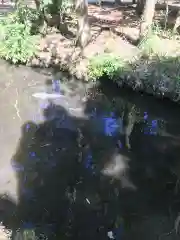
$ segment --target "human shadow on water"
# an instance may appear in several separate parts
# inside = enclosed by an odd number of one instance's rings
[[[18,203],[14,205],[10,220],[6,221],[5,225],[13,229],[15,237],[17,229],[29,231],[34,230],[28,234],[39,236],[43,234],[50,239],[102,239],[115,238],[134,239],[156,239],[157,235],[145,237],[129,230],[132,225],[136,227],[139,220],[148,215],[168,215],[168,209],[174,202],[173,189],[175,185],[175,180],[169,170],[169,166],[174,164],[177,152],[171,149],[171,137],[169,141],[163,137],[145,134],[141,134],[146,121],[135,123],[130,138],[131,148],[127,150],[123,126],[123,116],[129,103],[124,104],[123,100],[117,96],[113,98],[104,92],[102,87],[99,92],[92,88],[85,104],[85,110],[86,118],[72,116],[61,104],[50,102],[45,108],[43,113],[45,121],[39,124],[32,122],[25,122],[22,127],[22,135],[12,160],[12,165],[18,180]],[[172,186],[167,187],[167,181],[173,182]],[[168,161],[174,157],[173,164]],[[147,231],[153,232],[152,227]],[[168,149],[168,153],[163,149]]]
[[[85,119],[72,116],[62,107],[51,102],[44,110],[44,114],[45,122],[38,124],[31,122],[24,123],[21,130],[22,134],[16,152],[12,158],[12,165],[17,176],[18,182],[18,195],[19,199],[16,209],[16,229],[36,229],[36,235],[42,233],[46,235],[51,239],[57,239],[61,238],[66,239],[108,239],[107,232],[117,228],[116,235],[120,234],[121,230],[121,224],[117,225],[120,220],[119,198],[116,183],[110,184],[110,179],[105,177],[102,173],[105,165],[113,157],[118,156],[119,149],[118,142],[121,137],[120,135],[110,136],[105,135],[99,119]],[[126,168],[127,163],[121,161],[121,169]],[[124,184],[127,185],[126,177],[123,177]],[[95,129],[95,126],[100,126],[100,128]],[[126,155],[124,150],[124,160]]]

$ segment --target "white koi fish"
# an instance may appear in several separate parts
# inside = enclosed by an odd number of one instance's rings
[[[42,92],[38,92],[31,95],[36,98],[38,98],[43,100],[48,99],[52,99],[62,98],[66,97],[62,95],[57,93],[50,93]]]

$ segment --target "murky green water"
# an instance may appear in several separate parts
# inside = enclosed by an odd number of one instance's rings
[[[105,80],[97,87],[87,86],[49,70],[32,69],[24,67],[13,67],[1,62],[0,97],[1,102],[0,107],[1,116],[0,123],[0,144],[1,148],[0,175],[0,191],[2,195],[6,193],[8,197],[3,197],[0,202],[1,218],[5,226],[14,230],[20,228],[27,231],[36,230],[36,235],[43,233],[50,239],[111,239],[143,239],[147,240],[164,239],[178,239],[175,233],[165,235],[172,230],[179,210],[179,191],[177,183],[179,171],[180,127],[180,114],[179,107],[167,101],[161,101],[126,90],[120,90]]]

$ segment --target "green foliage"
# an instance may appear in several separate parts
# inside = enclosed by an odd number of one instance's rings
[[[17,7],[17,9],[14,14],[10,14],[12,15],[11,20],[11,22],[16,22],[24,24],[30,27],[32,27],[32,24],[37,21],[39,20],[40,14],[36,9],[30,8],[28,6],[24,6],[20,4],[18,4]]]
[[[170,29],[166,29],[164,26],[164,28],[159,24],[155,22],[155,23],[152,24],[152,32],[156,35],[157,35],[162,38],[172,39],[176,38],[176,33],[172,31],[174,30]]]
[[[71,13],[73,8],[73,1],[71,0],[43,0],[43,4],[46,11],[51,14],[60,14],[61,16],[66,14],[67,15]]]
[[[56,2],[58,1],[62,1],[61,0],[41,0],[40,3],[40,9],[39,9],[41,13],[45,11],[49,13],[50,13],[49,10],[50,6],[51,6],[53,10],[53,7],[55,11],[57,11],[56,7],[57,8]],[[54,3],[52,2],[54,1]]]
[[[53,4],[53,0],[42,0],[41,3],[42,6],[45,6],[49,4]],[[60,1],[61,1],[62,0],[60,0]]]
[[[0,23],[0,57],[14,63],[27,63],[34,55],[36,51],[36,43],[37,37],[31,35],[31,28],[30,24],[25,25],[27,22],[24,18],[24,23],[21,23],[21,19],[17,17],[16,13],[6,16]]]
[[[17,4],[17,9],[13,14],[9,14],[5,19],[6,23],[10,24],[13,23],[18,23],[23,24],[28,27],[30,28],[31,34],[36,34],[38,32],[40,23],[40,13],[34,9],[30,8],[26,6],[23,6],[19,4],[18,6]]]
[[[161,50],[162,43],[160,38],[156,35],[152,33],[153,34],[144,37],[141,42],[140,42],[138,47],[140,48],[143,55],[146,56],[150,57],[156,55],[162,55]]]
[[[36,49],[38,37],[33,35],[33,34],[37,33],[39,25],[37,24],[40,18],[40,13],[34,9],[28,7],[23,5],[21,1],[18,1],[16,5],[16,11],[7,15],[0,22],[0,57],[5,59],[15,64],[18,63],[26,63],[35,55],[37,48]]]
[[[140,49],[143,56],[147,58],[151,58],[155,56],[157,56],[161,58],[164,57],[168,56],[170,54],[165,50],[167,50],[163,43],[163,40],[164,38],[173,40],[176,36],[175,35],[172,31],[164,29],[157,24],[153,24],[151,30],[152,31],[149,31],[147,35],[144,36],[144,38],[142,38],[138,46]]]
[[[15,22],[21,23],[30,28],[31,34],[37,34],[39,32],[40,22],[40,17],[41,17],[39,12],[35,9],[29,8],[26,6],[22,7],[21,5],[17,10],[16,13]]]
[[[72,12],[73,6],[73,1],[71,0],[62,0],[60,8],[60,12],[64,14],[70,14]]]
[[[121,59],[120,58],[109,53],[104,53],[95,56],[90,59],[88,67],[88,71],[89,77],[93,79],[97,79],[105,75],[109,78],[114,80],[115,79],[125,70],[126,66],[126,62]]]

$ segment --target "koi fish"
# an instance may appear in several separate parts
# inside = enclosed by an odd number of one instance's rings
[[[52,99],[62,98],[66,97],[62,95],[57,93],[50,93],[42,92],[39,92],[32,94],[33,97],[45,100],[46,99]]]

